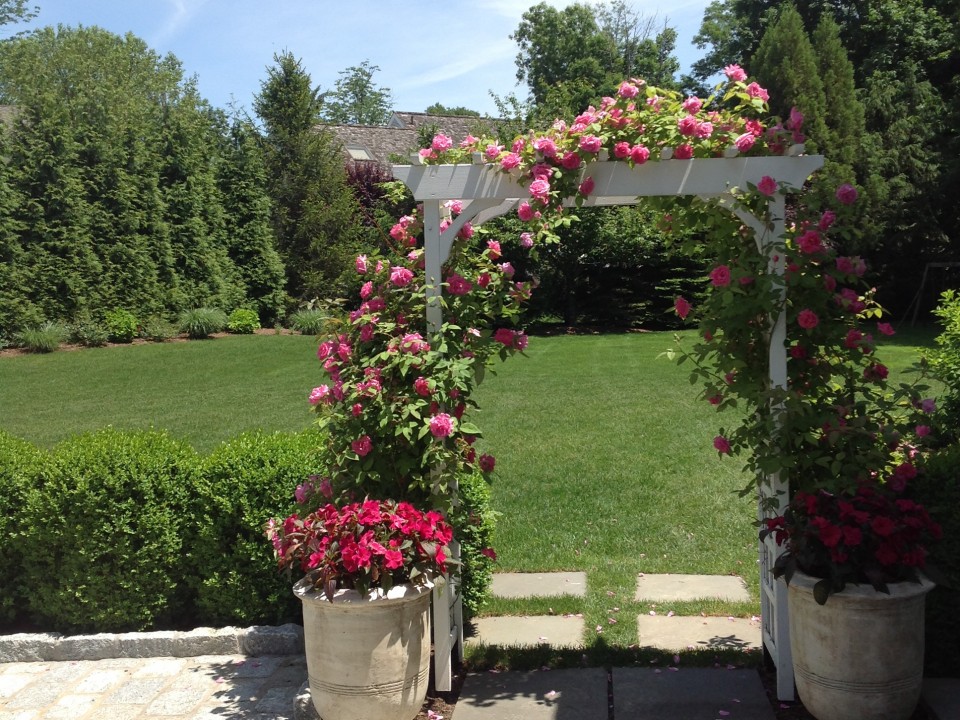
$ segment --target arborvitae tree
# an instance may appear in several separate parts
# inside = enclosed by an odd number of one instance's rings
[[[32,286],[30,266],[25,257],[25,251],[18,238],[22,229],[16,217],[15,210],[21,203],[19,194],[10,182],[8,131],[0,122],[0,344],[25,327],[40,324],[41,317],[36,307],[28,299],[23,290]]]
[[[820,144],[827,136],[825,121],[826,103],[823,84],[814,51],[799,14],[793,4],[788,2],[780,6],[777,18],[763,35],[756,53],[750,63],[750,69],[760,84],[768,89],[771,99],[771,112],[784,118],[789,117],[791,108],[795,106],[803,113],[805,120],[803,129],[808,138],[809,150],[821,150]]]
[[[278,253],[270,221],[270,199],[266,190],[266,176],[256,130],[249,121],[237,118],[233,120],[227,133],[218,168],[218,181],[224,204],[228,253],[239,271],[244,283],[248,300],[258,312],[262,323],[269,324],[284,316],[287,302],[284,265]]]
[[[317,91],[312,88],[310,78],[298,60],[288,52],[274,56],[275,66],[267,68],[268,76],[254,100],[254,108],[263,124],[265,132],[262,142],[269,191],[273,204],[273,225],[279,249],[287,270],[287,291],[292,297],[302,299],[339,297],[344,291],[343,278],[361,234],[358,218],[360,208],[347,185],[342,152],[330,136],[319,128],[320,104]]]
[[[857,96],[854,78],[854,69],[840,38],[840,28],[829,15],[824,14],[811,37],[824,92],[826,133],[819,143],[824,154],[836,163],[852,168],[861,156],[861,143],[865,130],[864,108]]]

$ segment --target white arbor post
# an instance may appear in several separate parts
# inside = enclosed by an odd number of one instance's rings
[[[736,207],[734,190],[758,184],[765,175],[774,178],[785,188],[800,188],[809,176],[823,165],[823,156],[801,156],[802,145],[791,149],[790,157],[733,157],[652,162],[631,168],[627,163],[605,161],[593,163],[583,171],[581,179],[594,178],[594,193],[584,202],[583,206],[634,205],[640,197],[694,195],[727,206],[752,229],[759,247],[768,251],[771,270],[783,275],[783,252],[775,258],[769,251],[774,242],[783,237],[785,228],[785,198],[779,192],[768,202],[769,223]],[[432,334],[439,333],[442,323],[442,268],[455,238],[465,222],[476,218],[482,221],[505,213],[529,195],[513,176],[500,172],[498,165],[484,164],[478,158],[473,165],[394,166],[393,175],[409,187],[416,201],[423,202],[428,331]],[[793,700],[794,693],[785,583],[773,581],[771,570],[777,546],[769,539],[759,547],[760,562],[762,631],[764,646],[777,666],[777,689],[779,700]],[[461,600],[449,582],[434,592],[434,663],[436,687],[442,691],[451,689],[452,651],[463,657]],[[772,321],[768,362],[770,386],[784,388],[787,384],[786,316],[783,312]],[[763,517],[764,498],[775,498],[782,510],[788,500],[788,484],[775,476],[761,483],[757,517]],[[439,232],[442,203],[450,200],[469,201],[464,210],[443,233]]]

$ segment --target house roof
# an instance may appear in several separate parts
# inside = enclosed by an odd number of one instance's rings
[[[373,161],[389,167],[391,156],[409,157],[419,149],[418,132],[423,127],[435,126],[438,131],[451,137],[456,144],[468,135],[480,132],[489,133],[494,132],[497,121],[487,118],[460,116],[432,115],[425,113],[395,112],[386,125],[371,126],[361,125],[325,125],[320,127],[334,135],[344,149],[348,162]]]

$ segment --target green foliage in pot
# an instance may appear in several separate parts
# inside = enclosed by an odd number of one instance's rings
[[[138,328],[138,322],[136,317],[129,311],[122,309],[114,309],[105,313],[104,318],[104,324],[107,330],[108,336],[111,342],[120,343],[129,343],[137,336]]]
[[[223,311],[217,308],[204,307],[184,311],[180,317],[180,330],[193,339],[203,339],[208,337],[212,334],[223,330],[227,323],[227,316]]]
[[[178,583],[185,575],[184,526],[187,518],[189,494],[198,462],[192,449],[159,432],[124,432],[108,429],[93,434],[74,437],[57,446],[28,495],[24,515],[23,547],[57,548],[56,552],[37,552],[25,564],[22,583],[29,588],[28,607],[31,617],[43,627],[61,632],[121,632],[155,627],[175,615],[185,589]]]
[[[232,311],[227,320],[227,329],[230,333],[239,334],[252,334],[261,327],[258,315],[254,310],[239,308]]]
[[[290,590],[290,582],[276,573],[276,561],[270,548],[263,540],[263,528],[269,518],[291,512],[295,506],[293,488],[323,465],[318,450],[321,439],[314,430],[302,433],[244,433],[224,443],[203,461],[192,502],[190,548],[193,582],[196,586],[196,613],[202,624],[270,624],[294,621],[300,618],[300,603]]]

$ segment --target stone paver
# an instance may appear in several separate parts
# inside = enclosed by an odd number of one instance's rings
[[[646,600],[655,602],[688,601],[703,599],[720,599],[726,601],[751,601],[745,583],[741,578],[734,576],[674,574],[641,574],[637,580],[635,600],[640,601]]]
[[[734,618],[691,616],[657,616],[641,615],[637,617],[639,642],[640,646],[679,651],[689,649],[718,648],[747,649],[755,650],[761,647],[761,630],[759,621]]]
[[[732,670],[693,668],[676,670],[640,668],[613,668],[612,683],[614,703],[614,717],[632,720],[709,720],[726,717],[732,720],[774,720],[775,716],[758,674],[755,670]]]
[[[451,720],[608,720],[608,679],[605,669],[592,668],[581,670],[561,670],[530,672],[481,673],[467,675]]]
[[[192,720],[234,717],[246,720],[289,720],[293,716],[294,698],[307,673],[304,656],[256,657],[216,655],[199,657],[89,660],[62,662],[6,663],[0,666],[0,720],[145,720],[149,718]]]
[[[552,573],[497,573],[493,575],[491,591],[494,596],[505,598],[524,598],[542,596],[572,595],[581,597],[586,595],[586,574],[582,572],[554,572]]]
[[[570,616],[503,616],[474,619],[473,623],[475,634],[465,640],[465,646],[477,645],[528,646],[547,644],[553,647],[579,647],[583,645],[585,622],[582,617]]]

